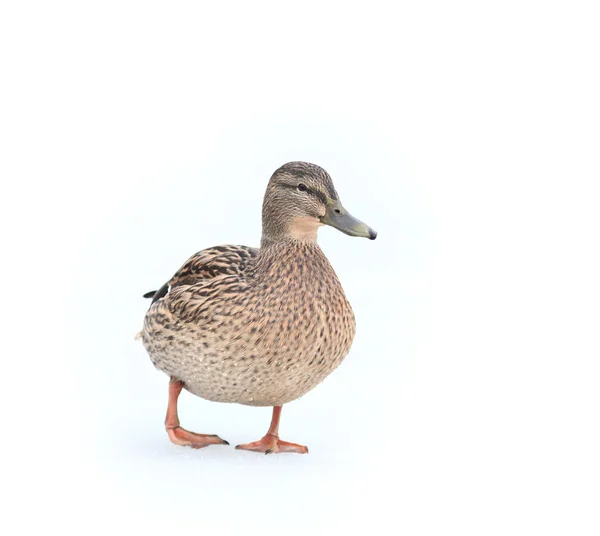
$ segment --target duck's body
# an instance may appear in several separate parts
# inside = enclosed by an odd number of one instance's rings
[[[198,447],[225,442],[216,436],[195,434],[180,427],[176,409],[177,399],[182,388],[207,400],[274,407],[273,420],[266,436],[260,441],[238,447],[267,453],[282,451],[307,452],[306,447],[280,441],[277,434],[281,406],[303,395],[317,385],[339,365],[350,349],[355,333],[354,315],[335,272],[316,242],[317,229],[325,223],[351,235],[375,238],[374,231],[348,214],[342,206],[328,174],[319,166],[293,161],[274,172],[268,185],[263,206],[263,235],[260,249],[243,246],[219,246],[201,251],[189,259],[166,285],[155,293],[152,304],[145,317],[142,339],[154,365],[171,377],[166,425],[171,440],[177,444]]]
[[[259,406],[280,406],[298,398],[314,387],[339,365],[350,349],[355,332],[354,315],[333,269],[317,244],[297,241],[284,243],[268,243],[257,249],[240,246],[222,246],[199,252],[186,263],[170,282],[170,291],[152,305],[146,316],[143,334],[143,341],[155,366],[172,377],[184,382],[185,388],[193,394],[209,400]]]

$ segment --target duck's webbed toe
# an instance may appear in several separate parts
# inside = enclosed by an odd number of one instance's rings
[[[239,450],[248,450],[268,454],[275,453],[288,452],[304,454],[308,453],[308,448],[303,445],[288,442],[280,440],[278,436],[270,434],[266,434],[261,440],[247,444],[237,445],[235,448]]]
[[[200,434],[189,431],[179,426],[172,428],[167,428],[167,432],[170,440],[173,443],[180,446],[188,446],[196,449],[205,447],[214,444],[220,444],[229,445],[229,443],[218,436],[213,434]]]

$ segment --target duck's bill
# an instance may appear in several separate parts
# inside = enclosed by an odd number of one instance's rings
[[[356,237],[364,237],[373,240],[377,237],[377,232],[361,221],[354,217],[339,203],[328,205],[325,215],[321,217],[321,223],[331,226],[348,235]]]

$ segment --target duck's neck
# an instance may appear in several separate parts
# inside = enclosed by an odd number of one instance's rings
[[[267,277],[291,277],[305,276],[315,269],[323,270],[328,268],[329,264],[316,240],[299,240],[291,237],[274,239],[267,236],[263,236],[258,256],[255,265],[258,274]]]
[[[263,233],[261,240],[261,251],[265,250],[286,248],[303,247],[319,247],[316,239],[316,235],[309,237],[297,238],[290,235],[275,236],[270,234]]]
[[[318,217],[311,216],[300,216],[284,222],[274,222],[272,217],[263,217],[263,221],[262,238],[263,244],[281,243],[282,244],[294,244],[298,242],[305,243],[316,243],[318,230],[323,224]]]
[[[304,255],[323,254],[317,242],[316,239],[312,240],[296,239],[292,237],[281,237],[273,238],[263,235],[259,252],[259,258],[269,259],[290,257]]]

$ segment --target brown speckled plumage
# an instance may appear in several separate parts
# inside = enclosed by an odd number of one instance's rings
[[[375,232],[352,218],[353,227],[327,221],[327,213],[345,214],[329,175],[317,165],[296,162],[287,164],[275,172],[268,185],[263,206],[263,235],[260,249],[230,245],[205,249],[191,257],[156,295],[145,317],[142,339],[154,365],[177,381],[181,381],[187,390],[205,399],[259,406],[280,406],[303,395],[318,384],[340,364],[350,349],[355,333],[355,318],[337,276],[316,241],[317,228],[326,222],[350,234],[374,238]]]
[[[349,351],[355,332],[354,316],[336,275],[318,245],[297,243],[263,247],[244,269],[231,275],[221,274],[200,280],[194,284],[180,284],[152,306],[146,317],[143,340],[155,366],[171,376],[183,381],[190,392],[209,400],[267,406],[281,405],[299,397],[315,386],[337,366]],[[181,271],[201,255],[202,251],[185,264]],[[238,246],[228,246],[229,251],[236,251]],[[208,265],[202,273],[221,270],[211,270]]]

